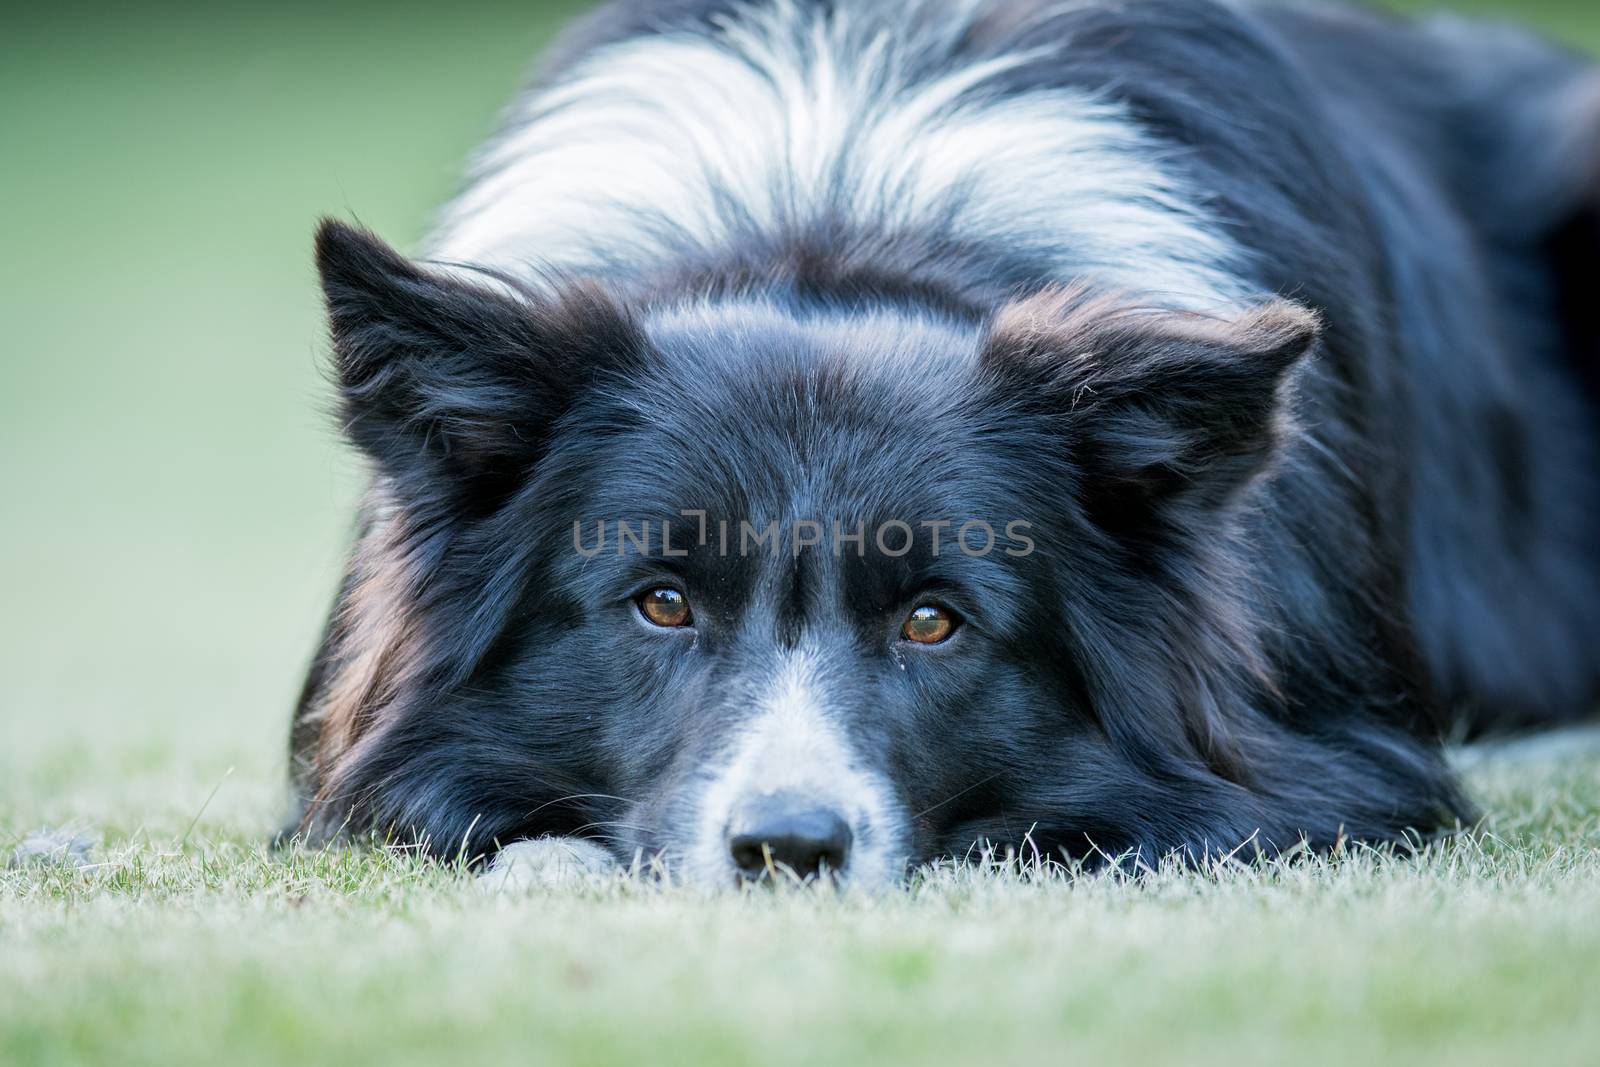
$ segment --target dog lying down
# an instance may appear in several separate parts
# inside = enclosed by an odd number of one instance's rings
[[[1600,695],[1600,328],[1592,296],[1600,259],[1600,76],[1582,61],[1513,29],[1451,19],[1407,22],[1353,8],[1173,0],[1126,4],[1032,0],[642,0],[606,6],[573,29],[483,153],[418,260],[335,221],[316,238],[346,434],[372,465],[356,546],[292,728],[297,834],[313,842],[374,835],[476,860],[509,888],[644,862],[706,887],[760,880],[776,869],[868,887],[896,884],[913,865],[987,846],[1079,860],[1133,862],[1428,839],[1475,817],[1444,758],[1441,738],[1577,721]]]

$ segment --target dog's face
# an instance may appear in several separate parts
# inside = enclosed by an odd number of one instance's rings
[[[1048,646],[1051,620],[1027,594],[1050,581],[1029,534],[1033,504],[1008,475],[1004,448],[985,440],[1002,431],[965,393],[937,383],[970,378],[973,336],[947,326],[879,317],[801,322],[771,306],[738,306],[655,315],[647,325],[648,365],[577,419],[551,456],[550,476],[573,487],[559,512],[534,498],[528,519],[559,532],[545,570],[551,629],[521,642],[508,697],[535,744],[551,715],[586,725],[607,789],[627,798],[621,840],[666,854],[696,880],[727,881],[777,862],[806,875],[823,867],[880,882],[937,846],[943,827],[993,805],[999,769],[1020,764],[1016,749],[1060,703],[1040,700],[1039,690],[1071,691],[1055,657],[1025,653]],[[520,694],[544,691],[552,661],[572,665],[555,685],[567,706],[525,703]]]
[[[1162,664],[1163,567],[1183,567],[1200,535],[1271,455],[1282,376],[1315,336],[1309,316],[1280,304],[1231,322],[1137,313],[1068,293],[1020,303],[986,323],[928,314],[810,309],[761,300],[678,303],[630,310],[580,286],[561,299],[515,298],[422,272],[361,233],[329,226],[320,242],[349,434],[376,461],[381,502],[366,537],[365,581],[386,589],[380,624],[348,626],[349,641],[392,641],[383,701],[330,757],[323,792],[330,810],[364,804],[358,823],[410,830],[446,845],[568,833],[604,842],[623,861],[641,853],[702,884],[729,884],[780,867],[872,885],[896,879],[911,863],[988,842],[1078,853],[1139,845],[1169,785],[1143,761],[1151,751],[1223,759],[1195,749],[1197,728]]]

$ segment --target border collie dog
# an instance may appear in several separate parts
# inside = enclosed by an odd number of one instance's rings
[[[316,238],[345,431],[373,468],[346,577],[300,702],[291,741],[301,837],[377,836],[528,873],[652,862],[693,884],[733,885],[778,871],[886,886],[920,863],[989,845],[1100,863],[1423,840],[1474,818],[1444,759],[1443,739],[1588,716],[1600,691],[1600,73],[1581,60],[1513,29],[1453,19],[1405,22],[1355,8],[1198,0],[629,0],[603,7],[571,32],[486,149],[419,260],[333,221]]]

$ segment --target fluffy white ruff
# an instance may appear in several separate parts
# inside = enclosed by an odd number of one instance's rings
[[[685,252],[723,247],[748,231],[779,233],[827,218],[869,232],[942,234],[961,242],[1034,252],[1059,281],[1087,277],[1166,305],[1221,312],[1247,298],[1243,255],[1168,161],[1171,151],[1153,142],[1119,102],[1061,87],[1005,94],[985,91],[987,82],[1038,57],[1028,50],[981,58],[960,54],[958,43],[985,9],[977,0],[837,0],[828,16],[816,5],[776,0],[737,9],[713,28],[639,37],[599,49],[551,85],[512,106],[506,131],[480,156],[471,184],[446,212],[429,251],[438,260],[483,264],[538,282],[548,269],[571,274],[649,272]]]

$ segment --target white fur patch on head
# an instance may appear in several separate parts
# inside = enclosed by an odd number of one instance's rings
[[[1012,93],[982,92],[985,83],[1038,57],[1026,51],[987,57],[961,56],[957,44],[984,12],[982,0],[838,0],[832,5],[775,0],[738,9],[710,29],[644,36],[599,49],[545,90],[531,94],[513,109],[507,132],[482,155],[472,185],[447,211],[430,251],[436,258],[485,264],[538,280],[544,270],[608,272],[652,269],[686,252],[718,248],[744,228],[778,233],[826,218],[884,233],[915,232],[1032,255],[1051,266],[1053,280],[1088,279],[1174,307],[1210,311],[1238,306],[1249,294],[1240,269],[1243,254],[1162,159],[1162,151],[1117,101],[1057,87]]]
[[[479,887],[487,892],[516,894],[538,889],[553,889],[595,884],[615,870],[617,865],[609,852],[590,841],[569,837],[546,837],[533,840],[516,842],[502,849],[488,870],[478,880]]]
[[[691,881],[709,886],[732,885],[737,872],[729,851],[728,828],[737,806],[759,797],[782,793],[796,794],[843,817],[852,830],[853,844],[843,876],[848,885],[883,886],[898,878],[904,863],[902,816],[884,776],[863,767],[841,727],[831,719],[818,685],[817,657],[805,651],[791,652],[758,710],[729,743],[726,761],[716,769],[700,795],[693,833],[684,853],[685,875]]]

